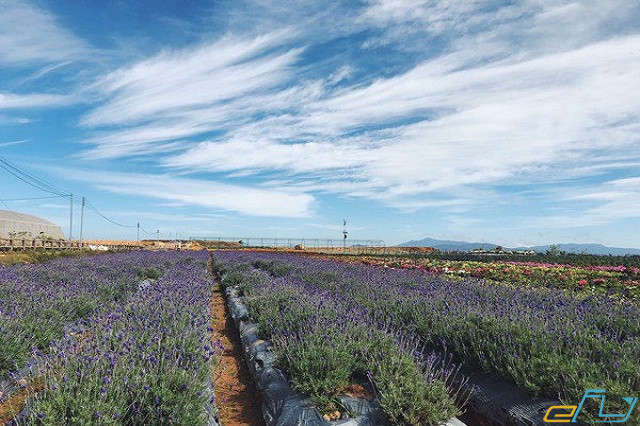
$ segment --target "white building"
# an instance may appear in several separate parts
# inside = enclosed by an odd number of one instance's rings
[[[4,210],[0,210],[0,238],[9,238],[24,239],[43,238],[64,239],[65,237],[60,227],[44,219],[28,214]]]

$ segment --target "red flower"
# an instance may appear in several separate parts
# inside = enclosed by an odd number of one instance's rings
[[[581,286],[587,285],[588,284],[587,280],[583,280],[585,279],[578,281],[578,284]]]

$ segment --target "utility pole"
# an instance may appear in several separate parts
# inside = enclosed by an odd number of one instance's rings
[[[82,199],[81,208],[81,214],[80,233],[80,239],[79,237],[80,244],[80,248],[82,248],[83,244],[83,221],[85,202],[85,198],[83,195]]]
[[[137,242],[140,243],[140,224],[138,221],[137,226]]]
[[[70,242],[72,240],[73,226],[73,194],[71,193],[69,194],[70,198],[70,204],[69,229],[69,238]]]
[[[159,237],[160,231],[158,228],[157,232],[157,236],[156,240],[158,244],[159,241]]]
[[[343,238],[343,252],[346,253],[346,242],[348,233],[347,228],[347,222],[344,218],[343,221],[343,232],[342,230]]]

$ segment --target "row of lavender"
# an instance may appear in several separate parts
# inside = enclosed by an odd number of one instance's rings
[[[211,285],[206,273],[204,255],[171,253],[131,253],[53,262],[47,265],[25,266],[2,270],[2,306],[10,306],[16,329],[24,326],[20,319],[28,316],[33,328],[49,329],[47,337],[40,342],[28,341],[29,332],[25,330],[17,337],[25,339],[44,379],[44,388],[29,400],[26,410],[11,422],[18,424],[207,424],[213,410],[213,395],[210,388],[212,347],[209,332]],[[71,321],[82,325],[82,333],[64,333],[62,325]],[[150,276],[159,279],[152,285],[139,287],[140,280]],[[68,307],[90,305],[80,313]],[[6,293],[18,295],[11,301],[5,298]],[[29,312],[28,303],[33,303],[34,313]]]
[[[359,354],[370,353],[380,339],[378,331],[416,335],[431,349],[453,353],[466,364],[513,382],[534,394],[545,395],[575,404],[588,388],[606,388],[612,408],[625,402],[620,398],[637,394],[640,389],[640,312],[636,306],[598,298],[574,299],[556,289],[521,289],[470,279],[452,282],[419,271],[391,270],[305,258],[294,255],[226,252],[215,255],[232,272],[225,275],[228,284],[238,283],[246,295],[251,314],[260,322],[262,331],[276,343],[281,365],[288,370],[296,388],[312,394],[333,394],[361,369]],[[383,398],[398,389],[407,394],[400,384],[378,379],[383,371],[369,371]],[[263,269],[271,276],[267,279],[253,268]],[[414,403],[404,407],[404,412],[413,412]],[[390,354],[379,352],[378,357],[386,357]]]
[[[252,317],[259,325],[259,335],[273,342],[278,366],[289,373],[292,387],[309,396],[316,407],[328,419],[343,418],[352,414],[341,402],[340,395],[357,390],[364,397],[376,395],[380,407],[390,423],[417,425],[442,424],[458,414],[468,395],[463,383],[456,381],[456,368],[446,359],[422,351],[414,336],[397,328],[383,317],[370,312],[311,282],[298,279],[297,274],[303,272],[311,277],[322,277],[322,272],[300,265],[300,271],[290,263],[272,262],[272,258],[294,260],[277,256],[226,252],[217,254],[212,268],[224,288],[233,287],[244,297]],[[448,370],[435,367],[446,365]]]
[[[45,350],[54,339],[61,338],[66,327],[89,316],[98,310],[108,311],[124,301],[136,290],[141,279],[148,277],[156,278],[169,259],[138,253],[127,255],[106,255],[89,258],[68,258],[42,264],[31,264],[0,267],[0,377],[9,371],[23,366],[30,353],[35,350]]]

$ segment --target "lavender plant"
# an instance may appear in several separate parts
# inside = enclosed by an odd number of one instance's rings
[[[207,405],[214,406],[212,396],[207,391],[211,376],[211,360],[216,350],[211,344],[209,330],[209,304],[212,287],[204,267],[204,258],[198,260],[173,253],[159,257],[176,264],[167,268],[156,284],[133,295],[128,302],[86,320],[87,332],[80,336],[70,336],[52,347],[49,353],[40,356],[45,369],[45,389],[33,399],[28,414],[14,420],[18,424],[98,424],[111,425],[119,424],[138,425],[157,424],[200,425],[206,423]]]
[[[62,337],[65,327],[85,318],[97,311],[108,311],[128,298],[137,288],[140,280],[149,277],[150,272],[157,277],[170,259],[166,255],[143,253],[114,254],[91,257],[61,259],[44,264],[0,267],[0,377],[10,370],[22,367],[32,350],[46,350],[52,340]]]
[[[415,347],[408,351],[396,341],[397,333],[392,333],[386,323],[377,324],[368,320],[365,312],[340,300],[318,286],[299,280],[291,280],[289,275],[292,265],[259,259],[251,263],[229,262],[216,268],[226,272],[221,281],[223,286],[239,285],[245,295],[249,309],[260,326],[261,333],[274,342],[279,365],[290,374],[293,387],[310,396],[322,412],[330,412],[340,408],[338,395],[351,384],[371,380],[374,384],[382,408],[392,422],[414,425],[435,424],[441,423],[459,413],[445,381],[435,375],[424,374],[423,366],[414,359]],[[247,265],[262,268],[265,272],[248,269]],[[327,273],[323,278],[334,280]]]
[[[272,335],[307,332],[300,327],[319,316],[325,316],[324,324],[340,324],[353,318],[354,322],[383,330],[398,330],[418,336],[430,348],[455,354],[458,360],[515,383],[535,394],[556,397],[569,404],[575,404],[588,388],[605,388],[610,396],[612,410],[617,409],[622,397],[636,395],[640,389],[640,312],[636,306],[598,297],[575,299],[556,289],[524,289],[472,279],[461,279],[453,282],[418,271],[392,270],[306,258],[294,255],[257,253],[252,254],[218,253],[219,260],[232,264],[245,262],[259,267],[280,263],[288,265],[288,273],[281,277],[275,277],[247,292],[251,312]]]

